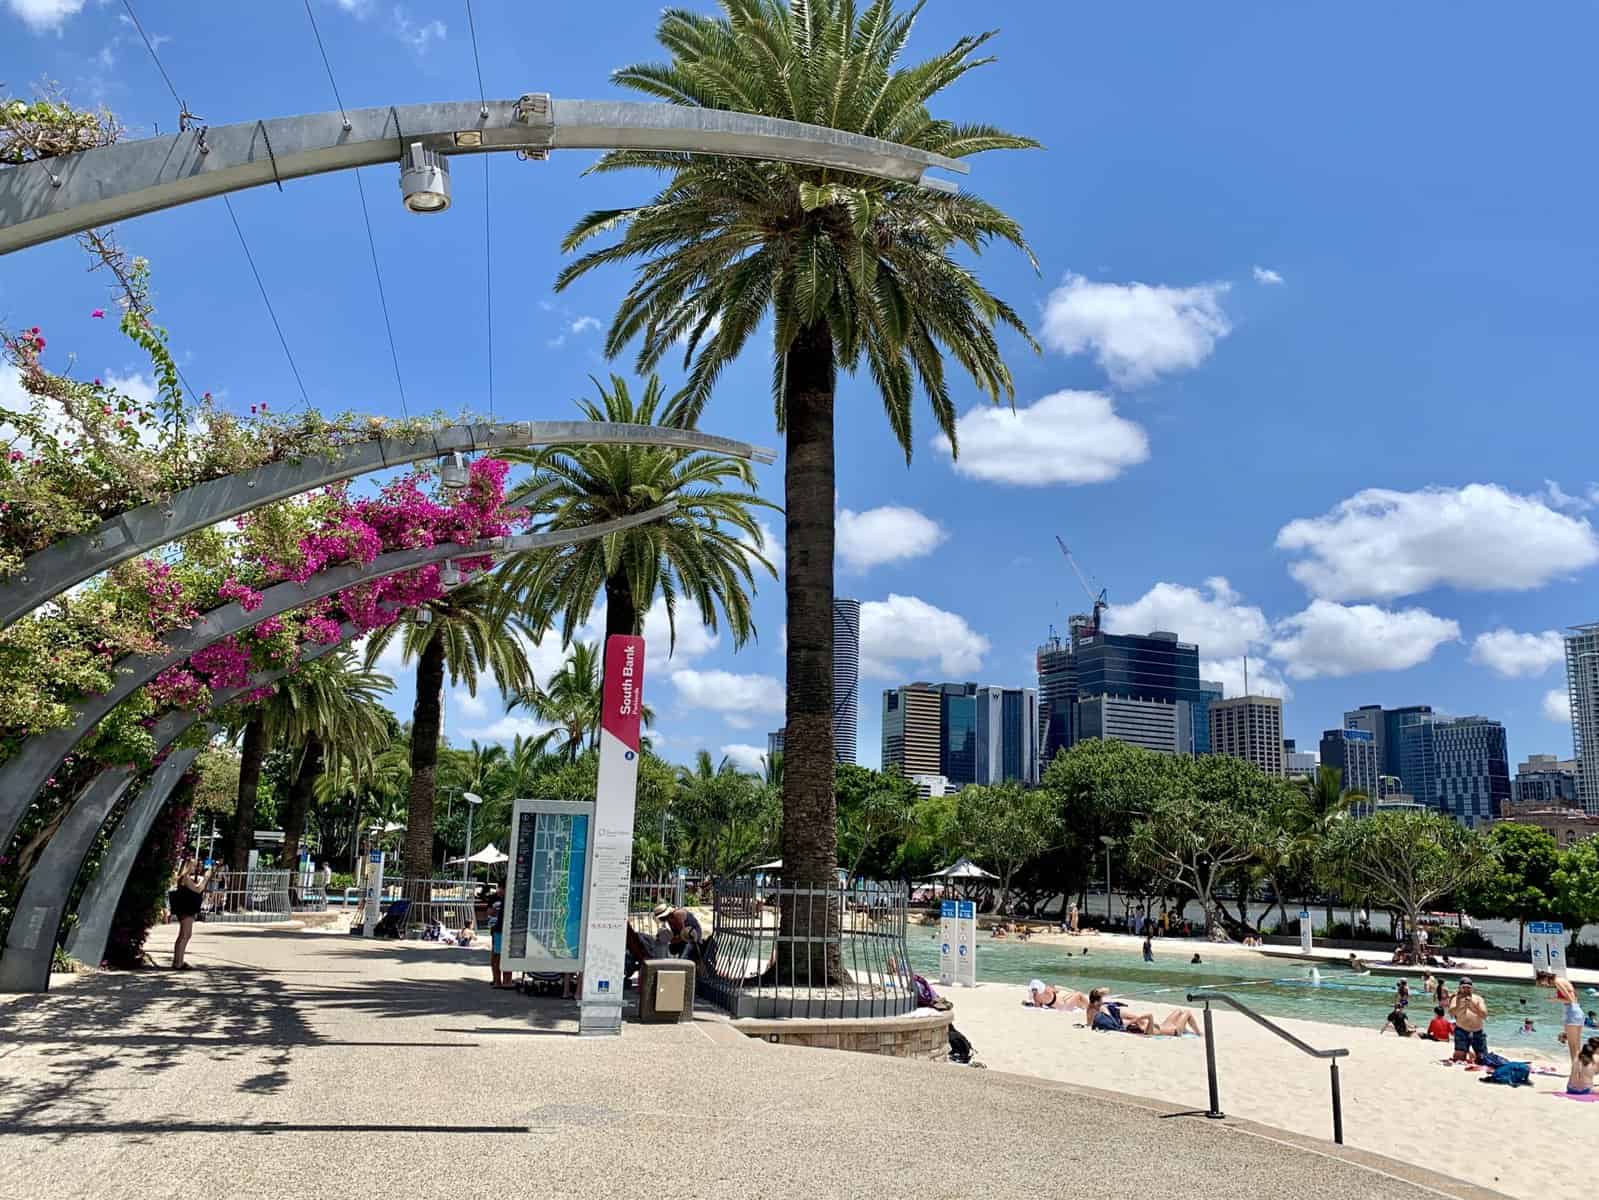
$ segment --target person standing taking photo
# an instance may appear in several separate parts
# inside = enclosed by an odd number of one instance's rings
[[[179,923],[179,931],[174,946],[172,964],[174,970],[193,969],[185,960],[186,949],[192,936],[194,923],[203,906],[203,899],[215,869],[215,864],[203,866],[199,858],[189,858],[180,870],[176,883],[168,898],[170,910]]]

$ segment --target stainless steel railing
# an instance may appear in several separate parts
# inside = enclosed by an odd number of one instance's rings
[[[1340,1083],[1337,1059],[1349,1055],[1347,1048],[1318,1050],[1236,999],[1224,993],[1203,990],[1186,994],[1190,1003],[1200,1001],[1204,1003],[1203,1019],[1210,1107],[1205,1116],[1220,1120],[1225,1114],[1220,1110],[1213,1024],[1210,1005],[1212,1001],[1226,1004],[1308,1056],[1330,1061],[1332,1117],[1335,1143],[1343,1145],[1343,1127]]]
[[[292,918],[289,887],[291,872],[283,870],[231,871],[222,869],[213,875],[202,905],[202,918],[209,922],[239,924],[260,924],[287,921]]]

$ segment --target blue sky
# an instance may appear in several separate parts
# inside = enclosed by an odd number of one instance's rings
[[[1287,692],[1286,731],[1305,744],[1357,703],[1420,704],[1503,719],[1514,755],[1571,751],[1556,630],[1599,617],[1593,597],[1597,279],[1587,59],[1599,22],[1587,7],[1564,9],[1559,30],[1482,3],[1304,11],[1299,6],[1069,5],[1012,1],[974,19],[969,4],[931,0],[911,47],[927,55],[999,14],[998,63],[965,79],[937,112],[1033,134],[1046,150],[975,160],[969,186],[1022,220],[1042,268],[997,250],[980,263],[987,282],[1033,320],[1045,354],[1010,341],[1017,414],[988,412],[973,387],[960,389],[962,458],[953,465],[923,411],[907,470],[868,385],[844,380],[839,407],[840,593],[865,601],[860,759],[877,764],[880,689],[919,677],[1030,684],[1034,646],[1085,599],[1052,540],[1060,533],[1111,597],[1113,629],[1175,628],[1235,693],[1246,650],[1253,681]],[[618,270],[554,296],[560,234],[585,210],[647,196],[648,178],[580,179],[593,155],[563,151],[544,164],[491,156],[496,416],[567,417],[602,363],[599,330],[628,281]],[[235,196],[236,208],[314,404],[323,409],[400,412],[354,182],[344,173]],[[483,167],[457,159],[454,209],[439,219],[404,214],[391,169],[364,172],[411,409],[486,409]],[[213,201],[125,223],[122,241],[154,262],[161,310],[190,379],[238,406],[299,398],[222,204]],[[301,5],[194,5],[148,0],[136,7],[187,105],[215,125],[335,107]],[[0,76],[15,94],[46,77],[147,133],[176,126],[172,101],[118,5],[92,0],[0,0]],[[782,587],[768,580],[755,603],[761,638],[743,650],[687,632],[671,662],[657,648],[646,684],[666,756],[683,759],[701,746],[745,760],[781,722]],[[490,96],[606,97],[615,66],[656,56],[653,4],[611,2],[537,7],[480,0],[474,7]],[[475,97],[473,58],[462,5],[312,0],[345,103],[350,107]],[[110,327],[85,317],[106,295],[70,241],[9,256],[0,266],[0,320],[46,327],[88,372],[126,378],[141,364]],[[724,380],[702,426],[774,446],[766,356],[754,350]],[[445,721],[454,740],[508,734],[496,699],[452,694]],[[762,469],[765,494],[781,499],[780,467]]]

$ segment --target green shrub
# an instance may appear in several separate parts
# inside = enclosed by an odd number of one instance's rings
[[[76,974],[81,966],[78,961],[67,954],[63,947],[57,945],[53,952],[50,970],[52,974]]]

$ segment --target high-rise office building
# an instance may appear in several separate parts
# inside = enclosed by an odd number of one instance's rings
[[[941,694],[940,727],[940,752],[943,776],[956,787],[979,781],[977,764],[978,758],[978,686],[971,683],[959,684],[946,683],[935,685]]]
[[[1577,781],[1579,798],[1586,814],[1599,817],[1599,623],[1573,626],[1565,636],[1567,682],[1575,758],[1578,764]]]
[[[1285,772],[1283,735],[1283,707],[1280,697],[1244,696],[1231,699],[1212,700],[1208,707],[1210,753],[1236,757],[1252,763],[1268,774],[1282,777]]]
[[[1041,769],[1046,768],[1058,752],[1071,747],[1076,740],[1076,717],[1075,706],[1078,696],[1075,657],[1071,640],[1063,641],[1052,632],[1049,639],[1037,648],[1037,667],[1040,732],[1039,737]]]
[[[834,643],[833,648],[833,728],[836,762],[854,764],[857,758],[858,737],[860,602],[854,599],[835,598],[833,604]]]
[[[1432,706],[1422,705],[1386,709],[1380,705],[1365,705],[1344,713],[1344,728],[1359,729],[1372,734],[1380,773],[1397,776],[1406,783],[1406,790],[1418,795],[1431,794],[1416,789],[1425,787],[1430,776],[1413,780],[1407,777],[1403,763],[1405,748],[1403,729],[1432,714]],[[1426,775],[1426,763],[1419,763],[1414,766],[1422,775]],[[1424,742],[1418,744],[1418,750],[1425,750]]]
[[[977,783],[991,784],[1011,780],[1030,785],[1039,783],[1038,729],[1039,725],[1037,692],[1030,688],[985,687],[975,688],[976,740],[975,770]]]
[[[1500,817],[1511,796],[1507,746],[1504,726],[1498,721],[1479,716],[1432,719],[1436,760],[1436,791],[1433,797],[1417,797],[1424,803],[1428,802],[1467,826],[1476,826]]]
[[[1379,771],[1374,734],[1369,730],[1344,728],[1324,731],[1320,744],[1320,765],[1338,768],[1341,772],[1341,787],[1344,792],[1358,791],[1366,795],[1368,805],[1374,805],[1379,797]]]
[[[1198,669],[1198,646],[1179,641],[1176,633],[1157,631],[1147,635],[1114,635],[1086,628],[1076,631],[1073,648],[1076,656],[1080,737],[1116,737],[1112,733],[1089,732],[1084,715],[1086,701],[1100,697],[1172,705],[1175,711],[1169,716],[1176,729],[1177,753],[1193,754],[1209,751],[1209,721],[1202,730],[1195,714],[1205,714],[1215,693],[1202,690]],[[1096,708],[1097,730],[1109,727],[1105,705]]]
[[[768,732],[767,741],[767,752],[769,760],[782,753],[784,749],[784,730]]]
[[[1225,697],[1225,688],[1221,681],[1199,680],[1199,695],[1191,703],[1194,734],[1194,754],[1215,753],[1210,736],[1211,727],[1209,712],[1212,705]]]
[[[882,767],[896,766],[906,775],[942,775],[941,726],[943,694],[931,684],[914,683],[884,691],[881,729]]]
[[[1079,739],[1084,741],[1098,738],[1121,741],[1160,753],[1170,754],[1191,753],[1192,731],[1188,724],[1187,706],[1160,700],[1145,700],[1104,695],[1084,696],[1077,703]]]
[[[1312,751],[1297,751],[1295,739],[1284,739],[1283,746],[1285,775],[1290,778],[1302,778],[1314,776],[1318,765],[1316,752]]]
[[[1562,760],[1553,755],[1535,754],[1518,766],[1517,771],[1511,782],[1511,798],[1517,804],[1546,807],[1580,807],[1577,780],[1577,762],[1573,760]]]

